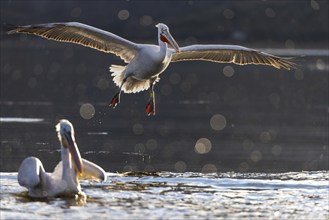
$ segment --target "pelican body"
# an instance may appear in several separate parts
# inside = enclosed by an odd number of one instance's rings
[[[105,52],[114,54],[118,56],[128,65],[124,66],[114,65],[109,66],[112,73],[114,83],[119,87],[118,91],[113,98],[110,104],[114,109],[120,101],[120,95],[123,90],[126,93],[136,93],[141,91],[150,89],[150,100],[145,108],[148,115],[155,115],[154,84],[160,80],[159,76],[168,66],[172,62],[191,60],[203,60],[212,62],[227,63],[234,63],[239,65],[254,64],[268,65],[279,69],[281,68],[290,69],[295,67],[295,63],[292,62],[290,58],[283,58],[275,56],[252,49],[235,45],[192,45],[180,48],[170,33],[168,27],[162,23],[157,24],[158,32],[158,45],[142,44],[135,43],[111,33],[88,25],[75,22],[68,22],[64,23],[52,23],[33,25],[19,26],[7,33],[24,33],[37,35],[48,39],[79,44]]]
[[[49,173],[45,172],[42,162],[36,157],[29,157],[23,160],[18,171],[18,181],[20,185],[28,189],[28,195],[35,198],[39,198],[61,196],[67,196],[81,193],[81,188],[79,180],[83,178],[88,179],[94,179],[104,181],[106,180],[106,175],[104,170],[96,164],[82,158],[81,157],[79,150],[75,141],[74,133],[74,129],[71,123],[67,120],[63,119],[56,125],[56,129],[61,146],[61,160],[55,168],[53,173]]]

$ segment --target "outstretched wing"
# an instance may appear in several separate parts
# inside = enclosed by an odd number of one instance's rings
[[[54,40],[56,41],[69,42],[78,44],[95,49],[108,53],[112,53],[118,56],[126,62],[128,62],[133,59],[136,54],[138,50],[138,45],[132,42],[118,36],[114,34],[91,26],[84,24],[76,22],[69,22],[65,23],[51,23],[32,25],[22,26],[18,26],[14,29],[7,32],[8,34],[19,33],[24,33],[37,35],[45,38]]]
[[[254,64],[257,65],[267,65],[272,66],[279,69],[282,67],[286,69],[296,68],[296,64],[290,60],[293,58],[283,58],[252,49],[240,46],[232,45],[192,45],[190,46],[182,47],[179,52],[172,51],[172,57],[171,62],[174,62],[190,60],[202,60],[214,62],[225,63],[232,63],[240,65]]]

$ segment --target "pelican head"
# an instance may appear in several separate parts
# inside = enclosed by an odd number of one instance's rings
[[[56,126],[56,130],[58,133],[58,137],[61,143],[63,148],[68,149],[71,155],[75,169],[81,174],[83,170],[82,159],[78,148],[75,141],[74,130],[73,126],[68,120],[64,119],[62,119]]]
[[[179,52],[179,46],[170,33],[169,30],[168,26],[162,23],[160,23],[155,26],[159,29],[158,30],[159,38],[161,41],[166,43],[172,47],[177,52]]]

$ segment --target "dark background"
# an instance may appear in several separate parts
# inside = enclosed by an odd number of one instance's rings
[[[17,171],[20,163],[27,156],[38,156],[43,162],[46,170],[51,171],[60,158],[57,138],[54,127],[59,119],[67,118],[75,125],[77,142],[83,157],[95,162],[108,171],[137,170],[154,170],[210,172],[217,171],[256,172],[274,172],[328,169],[328,1],[291,0],[287,1],[1,1],[1,123],[0,171]],[[155,88],[157,105],[156,117],[148,117],[144,109],[150,93],[122,94],[121,104],[114,110],[107,106],[117,90],[108,71],[110,64],[124,64],[118,57],[77,45],[49,41],[35,36],[4,34],[11,26],[63,21],[79,21],[109,31],[135,42],[157,44],[155,25],[160,22],[167,24],[172,34],[180,46],[192,44],[236,44],[254,48],[263,48],[278,55],[297,56],[298,70],[286,71],[264,66],[244,66],[210,63],[200,61],[172,63],[164,73]],[[196,153],[195,146],[200,138],[207,138],[211,144],[211,150],[204,154]],[[222,130],[214,130],[211,126],[211,118],[215,115],[225,116],[226,124]],[[7,117],[24,118],[43,118],[41,123],[4,122]],[[95,115],[90,119],[84,119],[80,112],[86,102],[95,108]],[[233,68],[234,74],[230,77],[224,74],[227,68]]]

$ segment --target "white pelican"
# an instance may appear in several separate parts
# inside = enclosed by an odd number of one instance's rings
[[[81,188],[79,180],[83,178],[88,179],[94,179],[104,181],[106,180],[106,175],[104,170],[97,165],[87,160],[81,158],[79,150],[75,141],[73,125],[68,120],[62,119],[56,126],[56,130],[58,133],[58,137],[61,144],[61,160],[55,168],[53,173],[46,173],[40,160],[34,157],[27,157],[21,164],[18,173],[18,181],[20,185],[28,188],[28,192],[29,196],[37,198],[73,195],[81,193]]]
[[[146,111],[148,115],[155,115],[154,89],[154,84],[159,81],[159,75],[166,69],[170,62],[174,62],[188,60],[202,60],[223,63],[234,63],[239,65],[254,64],[259,64],[272,66],[279,69],[282,67],[286,69],[294,68],[295,64],[288,58],[283,58],[275,56],[252,49],[235,45],[193,45],[180,48],[169,32],[169,28],[164,24],[160,23],[155,26],[158,28],[158,41],[159,45],[139,44],[130,41],[111,33],[88,25],[75,22],[69,22],[65,23],[52,23],[22,26],[18,26],[14,29],[8,32],[8,34],[17,33],[24,33],[37,35],[48,39],[79,44],[108,53],[112,53],[120,57],[124,62],[129,63],[125,66],[111,65],[110,70],[112,73],[114,83],[119,87],[119,91],[115,95],[110,104],[114,109],[120,101],[121,90],[127,93],[134,93],[150,89],[150,100],[146,107]],[[167,45],[172,47],[168,49]]]

